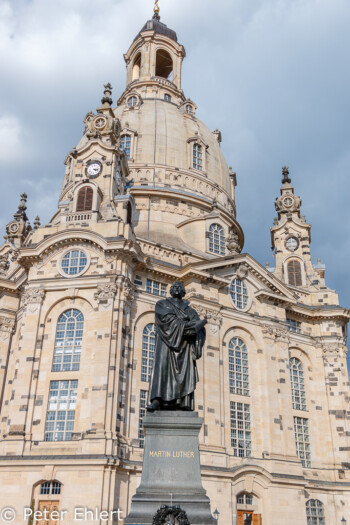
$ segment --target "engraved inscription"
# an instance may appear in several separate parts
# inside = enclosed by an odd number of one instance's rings
[[[194,452],[192,451],[177,451],[157,450],[152,450],[149,452],[149,456],[153,457],[162,458],[171,458],[169,457],[178,458],[194,458]]]

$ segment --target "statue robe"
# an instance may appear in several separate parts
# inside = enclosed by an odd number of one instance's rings
[[[156,338],[156,344],[149,397],[150,403],[157,398],[161,403],[161,408],[177,408],[194,410],[194,392],[198,378],[196,360],[201,357],[206,335],[205,329],[196,330],[195,326],[200,319],[196,311],[190,307],[188,301],[168,298],[157,302],[155,310]]]

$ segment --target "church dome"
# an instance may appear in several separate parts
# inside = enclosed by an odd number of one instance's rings
[[[146,23],[124,56],[127,70],[126,88],[112,112],[118,123],[120,148],[124,150],[129,169],[128,191],[135,201],[134,229],[136,237],[202,256],[206,254],[224,255],[226,251],[226,239],[243,246],[243,232],[236,220],[235,197],[236,177],[227,164],[220,146],[221,134],[219,130],[211,131],[196,115],[197,105],[190,99],[186,98],[181,88],[182,62],[186,55],[184,47],[177,42],[176,33],[162,24],[157,12],[151,21]],[[219,251],[209,246],[210,228],[215,228],[216,237],[221,239]],[[113,103],[109,95],[103,102]]]
[[[127,103],[115,108],[115,114],[120,120],[124,133],[128,133],[128,129],[137,134],[135,146],[129,163],[131,170],[142,164],[147,165],[156,165],[165,169],[180,169],[194,174],[201,179],[203,183],[210,181],[213,188],[217,185],[230,195],[231,191],[231,184],[228,167],[220,146],[217,132],[213,133],[203,122],[186,112],[186,104],[179,108],[176,104],[167,101],[162,98],[144,98],[137,110],[130,110]],[[192,168],[193,154],[192,144],[200,142],[203,157],[202,170],[197,170]]]
[[[168,28],[166,24],[162,23],[158,17],[154,16],[153,19],[147,21],[135,38],[135,40],[145,31],[154,31],[159,34],[167,37],[170,38],[176,42],[177,42],[177,36],[176,32]]]

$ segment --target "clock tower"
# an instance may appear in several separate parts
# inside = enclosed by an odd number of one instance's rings
[[[294,289],[296,293],[305,295],[310,304],[318,304],[327,298],[326,304],[338,304],[338,298],[336,293],[325,286],[325,265],[318,259],[317,264],[312,264],[310,251],[311,237],[311,225],[306,222],[305,216],[301,214],[301,207],[302,201],[300,197],[295,195],[290,176],[289,168],[283,166],[282,171],[283,177],[282,181],[281,194],[275,201],[275,206],[277,213],[271,232],[272,248],[276,257],[275,268],[268,268],[279,279]]]

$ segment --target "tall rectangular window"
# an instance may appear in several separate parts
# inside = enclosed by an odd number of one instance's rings
[[[234,451],[234,455],[240,457],[251,457],[251,432],[250,409],[250,405],[248,404],[233,402],[231,400],[230,405],[231,435],[231,445]]]
[[[288,326],[287,327],[289,331],[296,333],[301,333],[301,322],[292,319],[288,319],[287,317],[286,321]]]
[[[155,295],[166,297],[167,289],[167,284],[163,283],[149,279],[147,279],[146,287],[146,291]]]
[[[202,170],[203,163],[202,152],[202,146],[199,144],[195,143],[194,145],[193,143],[193,168],[195,169]]]
[[[67,381],[51,381],[50,386],[48,407],[45,430],[45,441],[62,441],[71,440],[72,432],[74,428],[75,413],[77,394],[78,380],[69,380]]]
[[[139,415],[139,427],[138,434],[139,444],[140,448],[144,448],[144,443],[143,424],[143,417],[145,416],[146,412],[146,405],[148,392],[145,390],[140,390],[140,394]]]
[[[308,419],[298,417],[294,417],[294,430],[295,434],[296,450],[297,454],[301,461],[304,467],[311,468],[311,462],[310,441],[309,434]]]

